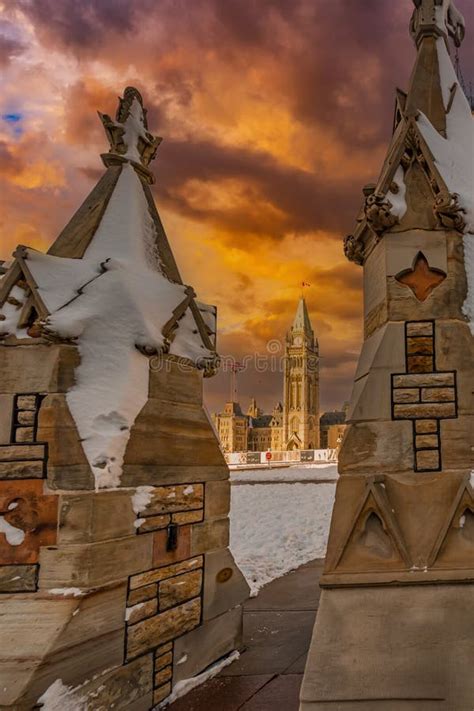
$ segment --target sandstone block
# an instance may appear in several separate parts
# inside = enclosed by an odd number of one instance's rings
[[[196,556],[188,560],[164,567],[159,568],[135,575],[130,578],[130,590],[137,590],[140,588],[177,575],[183,573],[201,568],[203,564],[203,556]]]
[[[152,494],[151,502],[140,512],[140,515],[152,515],[163,514],[180,511],[192,510],[202,508],[204,497],[204,488],[202,484],[191,484],[187,485],[156,487]]]
[[[198,510],[186,512],[176,513],[172,514],[171,519],[172,522],[178,525],[183,525],[202,522],[204,515],[204,509],[198,509]]]
[[[230,550],[226,548],[221,550],[210,552],[205,555],[205,569],[203,603],[203,619],[207,620],[218,616],[244,602],[249,596],[249,587],[244,577],[236,565]]]
[[[242,609],[238,607],[211,620],[206,621],[199,627],[175,640],[174,647],[174,683],[190,678],[201,672],[213,662],[234,650],[240,648],[242,643]]]
[[[74,370],[80,361],[79,353],[75,346],[60,344],[45,345],[41,344],[30,344],[13,348],[0,346],[0,372],[2,376],[0,382],[0,393],[14,393],[18,392],[31,393],[54,392],[67,392],[74,383]],[[41,369],[37,366],[41,362]]]
[[[185,373],[178,363],[165,356],[159,359],[155,358],[150,359],[150,368],[149,397],[174,402],[188,403],[193,404],[202,402],[202,374],[194,367],[188,368]]]
[[[191,572],[182,574],[176,577],[162,581],[159,585],[159,607],[160,611],[165,610],[178,604],[191,599],[200,595],[202,584],[202,570],[197,570]]]
[[[423,388],[421,391],[421,398],[422,402],[451,402],[455,401],[456,397],[455,388],[440,388]]]
[[[38,444],[9,444],[0,446],[0,462],[23,461],[43,461],[46,456],[46,449],[44,444]]]
[[[152,534],[114,540],[84,544],[66,545],[59,548],[42,548],[40,552],[40,570],[39,585],[40,589],[64,587],[95,587],[119,580],[152,567]]]
[[[163,686],[158,688],[153,691],[153,704],[154,706],[158,704],[171,694],[172,687],[170,681]]]
[[[395,389],[393,392],[393,403],[415,403],[419,402],[420,396],[420,389]]]
[[[13,400],[13,396],[10,394],[0,394],[0,444],[5,444],[10,443],[11,439],[12,416]]]
[[[418,336],[433,336],[433,322],[428,321],[426,322],[411,322],[407,323],[406,327],[407,337]]]
[[[131,536],[135,531],[134,523],[135,515],[132,508],[130,491],[103,491],[80,494],[61,494],[60,499],[58,539],[60,544],[93,542],[122,537]]]
[[[432,356],[421,356],[416,355],[412,356],[407,356],[407,369],[409,373],[431,373],[434,369],[434,360]]]
[[[406,342],[407,348],[407,353],[410,355],[432,355],[434,351],[434,343],[433,338],[425,337],[408,337]]]
[[[438,448],[439,444],[438,435],[416,435],[415,447],[418,449],[423,449]]]
[[[440,464],[439,450],[421,450],[416,452],[416,462],[418,470],[436,470],[439,468]]]
[[[191,534],[191,555],[195,555],[202,553],[227,547],[229,543],[229,522],[227,518],[218,520],[206,521],[201,524],[196,524],[192,527]]]
[[[140,588],[135,590],[131,590],[128,595],[127,601],[127,605],[130,606],[156,598],[158,593],[158,585],[155,583],[153,583]]]
[[[170,665],[156,672],[154,678],[154,683],[156,687],[158,687],[164,684],[171,679],[172,675],[172,669]]]
[[[124,464],[121,482],[122,486],[133,487],[144,485],[156,486],[165,484],[192,483],[196,482],[200,483],[228,478],[228,467],[224,461],[217,465],[179,465],[173,464],[158,466],[152,462],[145,464]]]
[[[126,614],[126,620],[129,625],[132,625],[142,620],[155,615],[158,609],[158,602],[156,598],[145,602],[141,602],[131,607],[127,607]]]
[[[17,408],[20,410],[32,411],[35,412],[37,408],[37,399],[35,395],[22,395],[17,397],[16,404]]]
[[[16,427],[14,435],[16,442],[34,442],[35,438],[34,428],[30,427]]]
[[[33,592],[36,590],[37,571],[37,565],[0,565],[0,593]]]
[[[41,479],[45,477],[46,471],[46,462],[40,461],[18,461],[14,462],[0,462],[0,479]]]
[[[174,643],[170,642],[162,645],[156,648],[154,652],[154,656],[155,660],[159,658],[163,655],[168,653],[169,652],[173,653],[173,644]]]
[[[455,403],[424,403],[422,404],[414,404],[394,405],[394,417],[397,418],[409,419],[420,418],[440,418],[455,417],[456,413]]]
[[[35,423],[35,412],[29,411],[19,411],[17,414],[17,422],[22,425],[29,425],[33,426]]]
[[[127,631],[126,656],[128,661],[156,647],[181,635],[199,625],[201,610],[201,602],[198,598],[163,612],[129,627]]]
[[[416,429],[416,433],[422,434],[435,433],[437,432],[438,425],[436,420],[417,420],[415,424]]]
[[[138,533],[145,533],[151,531],[156,531],[168,527],[171,522],[171,515],[167,514],[166,515],[150,516],[142,519],[140,525],[137,529]]]
[[[441,373],[417,374],[405,374],[395,375],[393,379],[393,384],[395,388],[431,387],[434,386],[454,386],[454,373],[450,372],[445,372]]]
[[[155,672],[159,671],[164,668],[172,664],[173,659],[173,655],[172,651],[166,653],[159,656],[155,656]],[[156,681],[155,680],[155,685],[158,685]]]
[[[217,518],[222,518],[228,515],[230,507],[230,482],[227,477],[224,481],[206,482],[205,512],[206,519]]]

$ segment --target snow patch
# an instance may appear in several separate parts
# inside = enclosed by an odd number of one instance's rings
[[[175,701],[188,693],[195,688],[201,685],[210,679],[214,678],[223,669],[238,659],[241,654],[237,651],[233,651],[230,655],[211,666],[202,673],[190,679],[186,679],[179,682],[175,685],[171,694],[163,701],[155,707],[156,711],[165,708]]]
[[[61,596],[71,596],[78,597],[82,596],[86,593],[79,588],[72,587],[68,588],[57,588],[48,590],[49,594]]]
[[[126,608],[125,613],[125,621],[127,621],[128,622],[134,611],[141,609],[145,604],[144,602],[140,602],[142,603],[138,603],[131,607]]]
[[[64,684],[61,679],[54,681],[37,701],[41,706],[42,711],[87,711],[87,700],[76,693],[73,687],[69,687]]]
[[[25,533],[23,530],[12,525],[7,521],[5,520],[4,516],[0,516],[0,533],[3,533],[5,536],[8,544],[12,546],[17,546],[22,545],[25,539]]]
[[[338,477],[337,464],[313,465],[302,465],[278,468],[279,467],[269,467],[265,469],[236,470],[230,471],[230,478],[232,483],[249,483],[282,482],[295,483],[305,481],[312,482],[332,480],[336,481]]]
[[[138,514],[142,511],[151,503],[153,496],[154,486],[138,486],[131,498],[132,502],[132,506],[134,513]]]
[[[230,547],[236,563],[246,578],[253,596],[266,584],[305,563],[325,556],[331,516],[335,493],[335,484],[317,483],[280,483],[262,484],[236,485],[231,486],[230,533]]]
[[[387,193],[387,197],[391,204],[392,204],[391,213],[401,220],[407,212],[406,193],[406,186],[404,176],[405,176],[403,167],[400,165],[395,173],[393,177],[393,183],[397,186],[398,190],[397,192],[392,192],[391,190]]]
[[[184,489],[183,494],[187,496],[188,495],[192,494],[194,491],[194,486],[190,485],[189,485]]]

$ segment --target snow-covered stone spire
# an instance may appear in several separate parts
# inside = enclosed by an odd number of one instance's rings
[[[151,173],[147,170],[150,163],[155,157],[157,149],[163,138],[155,136],[148,131],[147,118],[147,111],[144,107],[142,97],[139,91],[133,87],[127,87],[122,98],[120,96],[115,121],[107,114],[98,113],[103,124],[110,144],[110,150],[108,154],[103,154],[102,158],[106,166],[117,164],[117,158],[121,162],[129,161],[135,165],[146,169],[145,173],[152,179]]]

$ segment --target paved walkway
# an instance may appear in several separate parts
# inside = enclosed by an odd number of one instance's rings
[[[246,650],[236,662],[224,669],[220,676],[210,680],[170,706],[170,711],[298,711],[299,704],[298,697],[319,598],[319,579],[324,561],[314,561],[293,572],[270,583],[257,596],[246,603],[244,613],[244,643]]]

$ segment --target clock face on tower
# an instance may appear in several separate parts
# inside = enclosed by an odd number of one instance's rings
[[[303,340],[301,336],[296,336],[294,339],[294,345],[299,346],[301,346],[303,342]]]

